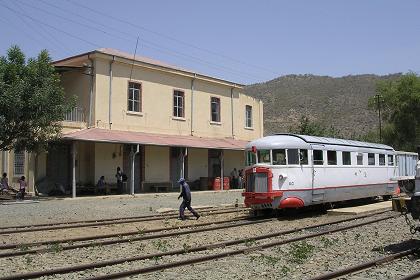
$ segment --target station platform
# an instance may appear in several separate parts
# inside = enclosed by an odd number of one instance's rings
[[[348,207],[335,209],[331,209],[327,211],[329,215],[352,215],[365,214],[371,212],[385,210],[392,210],[392,201],[383,201],[385,202],[380,202],[352,207]]]

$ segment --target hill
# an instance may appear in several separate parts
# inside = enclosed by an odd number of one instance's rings
[[[332,126],[340,130],[340,134],[347,137],[363,135],[378,126],[377,113],[368,109],[368,98],[376,94],[376,83],[381,80],[395,80],[402,74],[394,74],[382,76],[367,74],[365,75],[353,75],[336,78],[327,76],[303,75],[287,75],[262,83],[246,86],[245,93],[251,96],[261,99],[264,103],[264,119],[265,135],[283,132],[290,132],[290,128],[297,126],[302,115],[306,116],[311,120],[328,127]]]

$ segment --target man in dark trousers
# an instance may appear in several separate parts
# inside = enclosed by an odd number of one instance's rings
[[[191,207],[191,192],[189,186],[186,182],[184,178],[180,178],[178,181],[182,189],[178,199],[182,197],[183,201],[180,206],[179,211],[179,219],[184,220],[185,220],[185,218],[184,211],[186,207],[197,219],[201,216]]]

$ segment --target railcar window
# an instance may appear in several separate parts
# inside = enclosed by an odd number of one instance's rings
[[[288,164],[299,164],[299,156],[298,149],[288,149],[287,152],[287,158]]]
[[[327,159],[328,165],[337,165],[337,152],[335,151],[327,151]]]
[[[357,165],[363,165],[363,153],[358,153],[356,157],[357,157]]]
[[[394,166],[394,159],[393,155],[388,155],[388,165],[390,166]]]
[[[258,155],[258,163],[266,163],[271,164],[270,155],[270,150],[259,150],[257,151]]]
[[[251,152],[252,151],[247,151],[246,156],[246,164],[247,166],[251,166],[255,164],[256,162],[256,157],[255,153]]]
[[[342,155],[343,165],[351,165],[351,153],[349,152],[342,152]]]
[[[368,153],[368,165],[375,165],[375,154],[373,153]]]
[[[300,164],[303,165],[308,165],[308,150],[304,149],[300,149],[299,154]]]
[[[276,150],[272,150],[273,161],[273,165],[286,165],[286,154],[285,149],[278,149]]]
[[[385,155],[383,154],[379,154],[379,164],[380,166],[384,166],[385,164]]]
[[[323,151],[321,150],[313,150],[313,164],[316,165],[323,165]]]

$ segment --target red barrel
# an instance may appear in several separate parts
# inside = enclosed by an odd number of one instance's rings
[[[229,190],[230,188],[230,178],[228,177],[224,177],[223,186],[223,190]]]
[[[221,178],[219,177],[215,177],[213,183],[212,188],[213,186],[213,190],[221,190]]]

